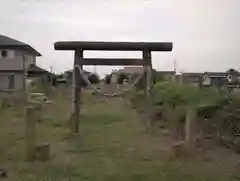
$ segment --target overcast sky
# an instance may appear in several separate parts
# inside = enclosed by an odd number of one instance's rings
[[[186,72],[193,71],[223,71],[229,68],[233,67],[240,70],[240,0],[101,0],[25,0],[1,0],[0,5],[1,9],[0,14],[0,34],[6,35],[31,45],[40,52],[43,56],[37,59],[37,64],[42,67],[48,69],[52,64],[54,72],[61,72],[72,67],[73,61],[73,52],[63,51],[55,51],[53,47],[54,42],[71,40],[88,41],[100,40],[105,41],[172,41],[174,44],[172,52],[161,53],[153,53],[153,67],[159,70],[172,70],[175,58],[177,62],[177,70]],[[87,52],[83,55],[87,57],[141,57],[141,52]],[[105,74],[115,67],[97,67],[98,74]],[[87,67],[88,70],[93,70],[93,67]]]

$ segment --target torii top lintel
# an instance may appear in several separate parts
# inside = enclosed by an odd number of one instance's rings
[[[56,42],[54,45],[55,50],[95,50],[114,51],[145,51],[143,50],[152,51],[172,51],[173,46],[173,42],[111,42],[93,41],[63,41],[59,42]]]

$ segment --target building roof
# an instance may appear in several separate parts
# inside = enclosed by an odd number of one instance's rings
[[[144,70],[143,72],[143,67],[141,66],[126,66],[128,67],[124,67],[124,68],[117,71],[117,73],[121,73],[132,74],[143,74]]]
[[[33,64],[31,64],[28,69],[27,72],[34,73],[32,72],[37,73],[45,73],[54,74],[50,72],[49,71],[38,66]]]
[[[124,68],[117,71],[117,73],[135,74],[133,73],[137,74],[143,74],[144,72],[144,67],[142,66],[128,66],[124,67]],[[161,71],[157,70],[158,73],[167,74],[175,74],[175,71]]]
[[[71,70],[68,70],[63,73],[72,73],[73,72],[72,68]],[[86,74],[90,74],[92,73],[83,69],[83,72]]]
[[[0,72],[11,72],[15,73],[19,72],[23,73],[24,70],[20,67],[16,66],[11,66],[16,64],[10,62],[11,61],[13,60],[11,59],[9,59],[9,60],[10,64],[7,66],[3,68],[5,69],[1,69],[1,65],[0,68]],[[27,70],[27,72],[34,73],[48,73],[52,74],[52,73],[44,69],[37,66],[38,65],[31,64]]]
[[[42,55],[29,45],[27,44],[14,39],[3,35],[0,35],[0,48],[4,48],[6,49],[10,48],[11,50],[11,48],[16,49],[21,49],[26,50],[31,52],[36,56],[40,56]]]
[[[238,76],[240,75],[240,71],[239,73],[238,71],[234,69],[230,69],[225,73],[233,75]]]
[[[191,77],[201,76],[204,74],[200,72],[185,72],[187,73],[182,73],[182,76]]]
[[[227,73],[225,72],[204,72],[204,74],[207,74],[211,77],[226,77],[227,75]]]
[[[175,74],[177,72],[173,71],[157,71],[158,73],[167,74]]]

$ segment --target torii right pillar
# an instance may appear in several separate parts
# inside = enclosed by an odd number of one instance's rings
[[[147,50],[143,50],[143,58],[144,66],[143,64],[144,70],[144,79],[145,87],[144,91],[145,95],[145,123],[151,127],[151,129],[153,125],[152,122],[152,105],[153,99],[152,94],[153,84],[152,67],[151,51]]]

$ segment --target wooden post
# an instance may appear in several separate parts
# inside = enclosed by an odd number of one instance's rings
[[[26,145],[26,160],[29,161],[34,161],[36,158],[35,150],[36,142],[36,126],[35,111],[35,107],[31,106],[26,108],[26,123],[25,127]]]
[[[50,159],[50,145],[47,143],[39,145],[36,147],[36,150],[38,154],[38,159],[41,161],[46,161]]]
[[[143,51],[144,69],[144,73],[145,89],[146,113],[146,124],[151,124],[152,127],[151,121],[152,115],[152,108],[151,110],[152,102],[152,89],[153,85],[152,76],[152,68],[151,55],[151,51],[145,50]]]
[[[73,97],[72,102],[72,114],[70,122],[70,130],[72,134],[78,134],[79,132],[79,127],[80,111],[81,93],[81,87],[82,81],[80,73],[81,70],[82,73],[82,68],[81,61],[83,57],[83,51],[81,50],[75,50],[74,64],[73,73]],[[76,67],[77,66],[79,67]],[[80,67],[80,70],[79,69]]]
[[[196,119],[196,109],[193,107],[188,107],[186,112],[186,116],[185,131],[185,141],[186,151],[191,154],[194,149],[195,144],[194,141],[195,140],[194,133],[194,123]]]
[[[23,73],[23,91],[22,89],[23,93],[23,98],[22,96],[24,104],[24,105],[27,104],[28,100],[28,95],[26,82],[27,74],[27,68],[25,63],[27,62],[27,52],[24,52],[22,63]]]

